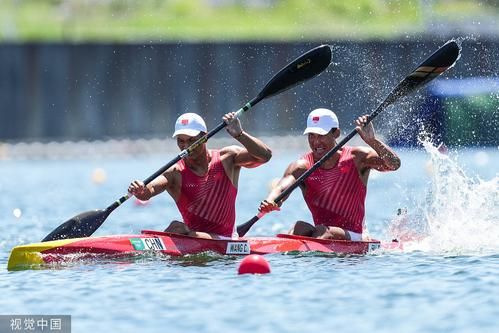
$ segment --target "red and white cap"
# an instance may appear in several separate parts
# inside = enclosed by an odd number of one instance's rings
[[[338,118],[334,112],[328,109],[323,108],[319,108],[314,110],[308,115],[307,122],[307,127],[303,134],[313,133],[321,135],[325,135],[333,128],[339,128],[339,123]]]
[[[176,119],[175,127],[175,131],[172,136],[174,139],[177,135],[184,134],[192,137],[197,135],[201,132],[207,132],[207,128],[205,123],[203,119],[198,115],[194,113],[184,113]]]

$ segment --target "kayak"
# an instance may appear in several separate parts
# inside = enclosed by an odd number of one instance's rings
[[[293,235],[279,234],[274,237],[253,237],[234,239],[204,239],[178,234],[148,230],[144,230],[138,235],[118,235],[78,238],[59,240],[17,246],[12,249],[8,263],[7,270],[18,270],[35,268],[50,264],[89,258],[111,257],[116,258],[124,257],[136,254],[152,253],[170,256],[179,256],[209,252],[225,255],[267,254],[293,252],[317,252],[347,254],[365,254],[376,250],[382,247],[399,247],[394,242],[383,244],[377,240],[362,241],[326,240]]]

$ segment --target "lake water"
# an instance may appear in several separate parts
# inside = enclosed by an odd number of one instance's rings
[[[448,155],[439,154],[434,147],[427,145],[426,149],[409,150],[396,149],[402,159],[402,167],[395,173],[372,173],[369,183],[367,205],[367,224],[372,237],[385,240],[396,237],[407,240],[404,251],[386,251],[364,256],[338,256],[311,254],[266,256],[272,268],[272,273],[264,276],[236,275],[240,258],[202,255],[179,259],[147,257],[131,262],[79,262],[57,269],[8,272],[6,266],[10,249],[16,245],[38,241],[58,225],[78,213],[91,209],[104,208],[122,195],[133,178],[145,178],[176,155],[121,156],[104,158],[84,154],[69,159],[1,160],[0,165],[2,199],[0,205],[1,230],[0,245],[0,314],[33,315],[48,314],[71,315],[73,332],[309,332],[323,331],[346,332],[497,332],[499,312],[499,152],[497,148],[450,150]],[[163,229],[171,219],[180,217],[170,197],[162,194],[143,207],[131,200],[113,212],[95,235],[139,233],[141,229]],[[275,150],[273,160],[259,168],[242,172],[237,203],[237,224],[241,223],[255,215],[259,201],[265,198],[272,179],[280,176],[288,163],[303,152],[297,149]],[[270,235],[287,230],[294,220],[311,218],[299,193],[295,191],[280,211],[264,216],[248,235]],[[397,215],[399,207],[404,214]]]

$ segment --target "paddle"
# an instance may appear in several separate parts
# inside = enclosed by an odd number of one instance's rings
[[[278,94],[299,84],[316,76],[325,70],[330,64],[332,55],[330,45],[321,45],[307,52],[290,63],[273,76],[258,95],[236,112],[236,117],[247,111],[262,100]],[[87,237],[93,234],[113,211],[128,199],[130,195],[126,194],[114,202],[104,210],[94,210],[85,212],[78,215],[63,223],[44,238],[42,242],[61,239],[83,237]],[[187,157],[190,153],[227,125],[224,121],[215,128],[200,138],[187,148],[182,151],[172,160],[162,167],[144,181],[144,185],[148,184],[180,160]]]
[[[366,125],[372,121],[375,117],[390,105],[399,99],[413,92],[438,76],[454,65],[460,54],[460,49],[457,43],[451,40],[441,47],[406,77],[394,88],[380,105],[368,117]],[[350,140],[357,132],[353,130],[333,148],[329,151],[308,170],[303,174],[291,185],[280,194],[273,202],[279,204],[285,198],[311,174]],[[250,229],[265,213],[260,212],[250,220],[238,226],[237,229],[239,236],[244,236]]]

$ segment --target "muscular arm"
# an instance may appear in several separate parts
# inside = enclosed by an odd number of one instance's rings
[[[360,161],[360,167],[362,171],[371,168],[380,171],[393,171],[398,169],[401,163],[400,159],[397,155],[391,148],[376,137],[372,122],[366,125],[366,122],[369,116],[365,115],[360,117],[356,121],[356,130],[362,138],[372,149],[368,149],[367,151],[361,150],[357,151],[358,157]]]
[[[376,138],[366,143],[372,148],[367,154],[362,164],[363,169],[367,168],[371,168],[380,171],[395,171],[400,167],[401,163],[400,159],[396,153],[387,145],[381,141]]]
[[[223,119],[227,124],[226,131],[233,137],[243,145],[244,149],[234,149],[233,162],[235,167],[241,167],[254,168],[270,160],[272,153],[269,147],[260,140],[252,136],[244,131],[239,120],[234,112],[224,115]]]
[[[283,198],[278,206],[275,202],[275,199],[288,188],[307,170],[307,166],[306,161],[301,159],[290,164],[285,171],[283,176],[276,185],[271,191],[267,197],[260,205],[259,210],[263,212],[268,212],[273,210],[277,210],[288,197]]]
[[[166,190],[167,190],[171,193],[177,182],[176,179],[176,172],[174,169],[170,169],[155,179],[146,186],[144,184],[142,181],[136,180],[132,181],[128,189],[128,192],[136,197],[137,199],[145,201],[150,199],[152,197],[157,195]]]
[[[241,135],[235,138],[244,146],[244,149],[238,149],[234,157],[234,165],[240,167],[253,168],[261,165],[265,163],[271,159],[272,153],[269,147],[260,140],[252,136],[244,131],[242,131]]]

